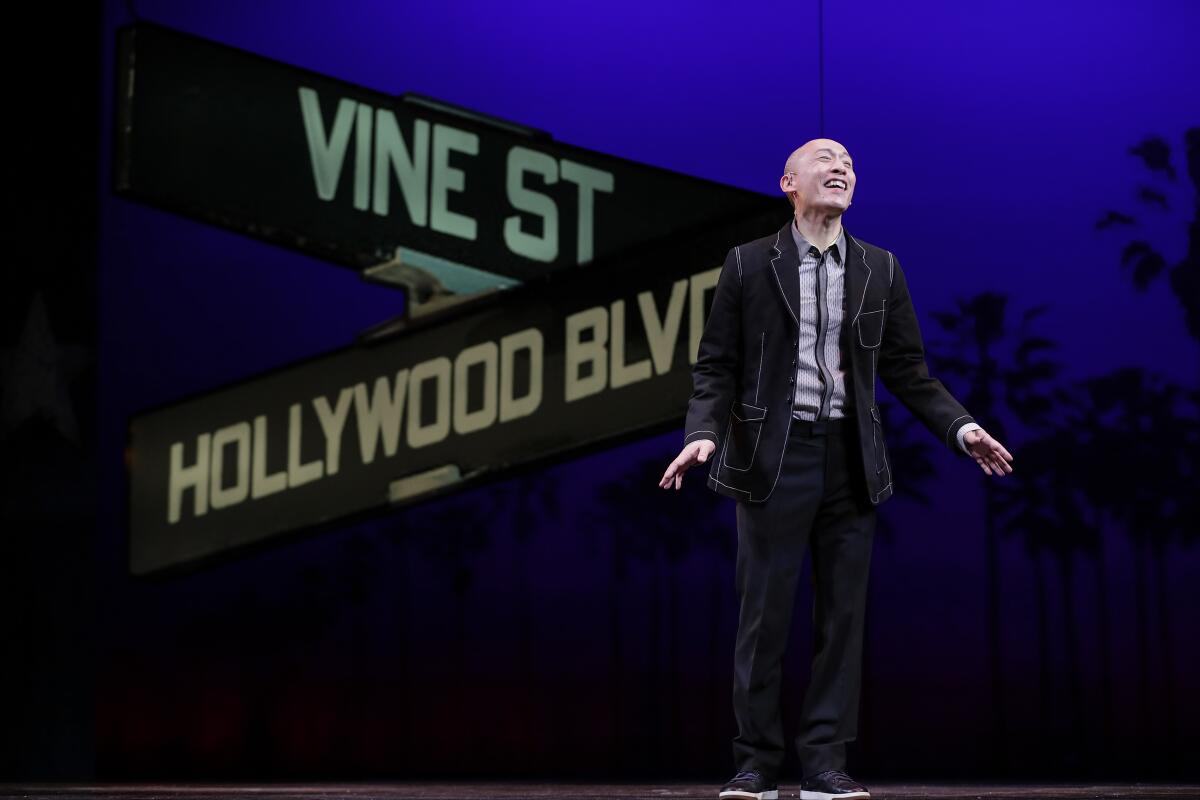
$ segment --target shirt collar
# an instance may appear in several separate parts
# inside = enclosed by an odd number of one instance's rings
[[[815,247],[800,233],[794,218],[790,227],[794,241],[801,259],[808,253],[810,247]],[[846,250],[846,244],[844,228],[839,231],[839,236],[830,247],[833,251],[833,257],[839,264],[843,263],[843,256]]]

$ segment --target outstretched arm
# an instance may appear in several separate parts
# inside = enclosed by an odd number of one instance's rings
[[[929,374],[920,329],[903,270],[896,259],[878,365],[879,375],[887,389],[936,436],[954,450],[956,441],[961,451],[972,457],[988,475],[1003,475],[1011,472],[1012,456],[999,441],[988,435],[940,381]]]
[[[733,399],[741,347],[741,268],[738,250],[734,247],[727,255],[716,285],[712,304],[699,344],[695,363],[692,368],[693,391],[689,401],[686,419],[684,443],[689,444],[700,439],[708,439],[718,446],[728,418],[729,408]]]
[[[707,461],[715,451],[724,432],[735,387],[737,365],[741,344],[741,270],[738,250],[734,247],[727,255],[716,285],[713,302],[699,345],[696,361],[692,368],[693,388],[687,411],[683,449],[667,468],[659,482],[661,488],[680,488],[683,475],[690,467]]]
[[[698,439],[684,446],[679,455],[666,469],[659,483],[660,488],[669,489],[673,484],[676,491],[681,488],[683,474],[694,465],[705,463],[715,451],[716,447],[714,441],[707,439]]]
[[[1001,477],[1012,472],[1011,464],[1013,457],[1001,443],[989,435],[981,427],[966,433],[962,438],[966,450],[987,475],[996,475]]]

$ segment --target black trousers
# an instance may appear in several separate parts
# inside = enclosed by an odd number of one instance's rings
[[[734,661],[734,708],[738,731],[732,745],[737,771],[756,769],[770,780],[778,780],[785,750],[780,711],[782,664],[805,550],[811,551],[814,596],[813,617],[814,648],[810,682],[804,697],[795,742],[805,777],[830,769],[845,769],[845,744],[856,737],[861,675],[863,629],[869,568],[876,517],[868,499],[852,417],[813,423],[793,420],[776,488],[765,503],[738,502],[736,513],[738,536],[736,585],[741,605]]]

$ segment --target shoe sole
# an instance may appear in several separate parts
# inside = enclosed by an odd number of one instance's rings
[[[829,793],[805,790],[801,790],[800,795],[801,800],[870,800],[870,792]]]
[[[736,790],[723,791],[719,793],[719,798],[731,798],[745,800],[778,800],[778,790],[774,789],[756,793]]]

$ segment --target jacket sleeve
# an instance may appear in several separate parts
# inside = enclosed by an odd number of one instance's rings
[[[684,445],[700,439],[709,439],[719,446],[727,422],[729,409],[734,396],[739,354],[741,350],[741,268],[738,247],[729,251],[722,267],[714,293],[713,303],[699,344],[697,358],[692,369],[693,389],[686,416]]]
[[[888,253],[894,273],[887,308],[886,320],[879,357],[878,373],[887,389],[919,420],[953,452],[964,454],[957,444],[957,430],[966,424],[974,422],[973,418],[940,381],[929,374],[920,329],[905,277],[898,260]]]

